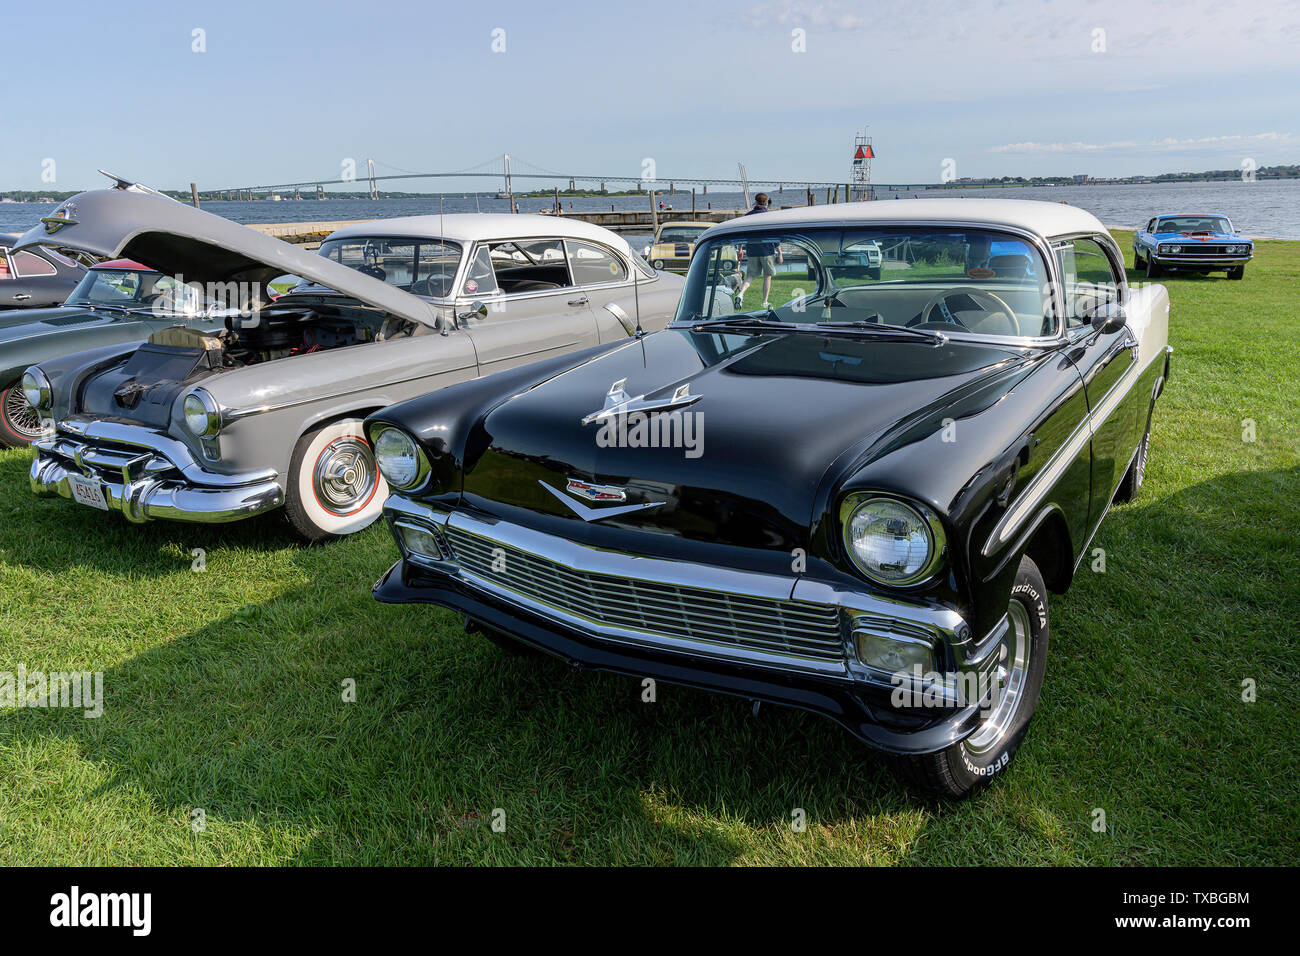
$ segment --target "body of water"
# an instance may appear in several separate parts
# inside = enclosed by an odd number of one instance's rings
[[[1062,201],[1089,210],[1107,225],[1133,229],[1159,213],[1221,213],[1227,215],[1241,232],[1253,236],[1300,239],[1300,181],[1272,181],[1117,185],[898,190],[878,186],[878,197],[882,202],[898,198],[974,197]],[[352,220],[432,214],[470,212],[508,212],[507,202],[492,195],[457,194],[438,197],[382,200],[344,199],[203,203],[205,209],[240,223]],[[0,232],[23,232],[52,210],[55,206],[29,203],[0,203]],[[565,210],[585,211],[646,208],[648,197],[578,197],[562,199]],[[743,196],[737,192],[696,193],[697,208],[737,209],[743,206]],[[766,186],[775,206],[803,204],[805,195],[802,189],[777,190]],[[550,206],[550,198],[517,198],[520,212],[537,212]],[[679,212],[691,209],[691,193],[679,191],[662,197]],[[645,237],[628,235],[635,246]],[[818,203],[826,201],[824,189],[817,195]]]

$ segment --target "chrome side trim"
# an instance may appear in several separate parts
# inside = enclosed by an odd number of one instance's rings
[[[1010,509],[1001,517],[981,551],[986,556],[993,554],[998,548],[1013,539],[1020,526],[1028,516],[1036,512],[1062,475],[1099,427],[1104,423],[1137,381],[1154,362],[1165,355],[1163,348],[1144,365],[1133,364],[1084,418],[1068,438],[1031,481]]]
[[[311,397],[286,402],[248,407],[238,409],[222,408],[220,413],[223,426],[254,416],[310,404],[315,404],[368,392],[380,390],[470,369],[479,372],[479,366],[475,363],[440,370],[432,373],[426,372],[405,378],[387,382],[368,384],[357,388],[335,393],[325,396],[315,395]]]

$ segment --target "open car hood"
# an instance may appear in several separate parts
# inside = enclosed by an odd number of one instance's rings
[[[179,202],[145,188],[121,183],[116,187],[82,193],[65,202],[17,240],[14,249],[41,245],[64,248],[103,258],[129,258],[167,274],[203,284],[233,282],[256,283],[263,291],[267,282],[281,275],[293,274],[397,316],[432,327],[438,326],[438,311],[430,302],[341,264],[226,219]]]

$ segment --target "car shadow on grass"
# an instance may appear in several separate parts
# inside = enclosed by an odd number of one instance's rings
[[[1054,649],[1043,706],[1021,758],[988,795],[931,816],[932,801],[898,783],[886,762],[826,719],[779,708],[753,718],[745,701],[660,685],[652,704],[636,679],[575,671],[555,659],[512,658],[461,629],[458,617],[439,608],[380,606],[367,587],[383,570],[378,536],[359,548],[305,549],[295,558],[312,582],[153,648],[105,672],[105,713],[94,721],[71,712],[26,710],[0,716],[0,748],[65,750],[69,741],[103,780],[78,795],[91,804],[108,789],[142,793],[141,829],[187,831],[193,808],[204,810],[207,830],[165,857],[178,862],[237,861],[252,832],[274,861],[306,863],[728,863],[743,859],[796,861],[818,840],[818,861],[950,861],[962,852],[940,834],[915,839],[946,817],[964,821],[943,831],[972,827],[991,851],[1033,813],[1085,821],[1092,791],[1124,789],[1127,801],[1123,840],[1173,840],[1169,860],[1179,859],[1182,828],[1212,813],[1218,841],[1269,833],[1252,809],[1271,807],[1262,778],[1242,779],[1242,760],[1265,759],[1274,745],[1255,722],[1260,715],[1220,699],[1223,655],[1234,655],[1229,690],[1242,668],[1276,681],[1279,650],[1268,619],[1281,611],[1270,591],[1296,565],[1296,531],[1272,512],[1300,489],[1294,470],[1230,474],[1164,497],[1152,495],[1114,511],[1099,541],[1110,550],[1110,574],[1075,584],[1079,592],[1054,600]],[[1245,647],[1216,630],[1244,602],[1254,605],[1266,631]],[[1240,562],[1223,558],[1244,534],[1262,551],[1243,593]],[[1182,753],[1211,732],[1235,749],[1227,756]],[[109,861],[94,829],[76,840],[88,863]],[[1111,720],[1131,729],[1105,748],[1096,747],[1096,729]],[[1178,554],[1179,579],[1151,589],[1149,576],[1169,567],[1169,554]],[[1097,671],[1112,671],[1116,646],[1127,656],[1101,700]],[[1195,596],[1200,618],[1191,622],[1194,652],[1185,644],[1189,602]],[[792,824],[802,810],[810,833],[802,844]],[[1160,674],[1172,693],[1151,693],[1151,673]],[[1114,838],[1103,852],[1123,855],[1124,844]],[[1189,722],[1184,710],[1195,704],[1204,718]],[[1189,686],[1198,699],[1177,698]]]

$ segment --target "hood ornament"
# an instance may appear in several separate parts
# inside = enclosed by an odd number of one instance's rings
[[[636,412],[646,414],[689,406],[698,401],[703,396],[690,394],[688,382],[677,387],[669,398],[647,399],[644,394],[634,397],[629,396],[625,389],[626,378],[614,382],[606,396],[603,408],[582,418],[580,424],[585,425]]]
[[[40,221],[43,225],[47,234],[54,234],[65,226],[77,224],[75,203],[70,201],[57,208],[50,216],[42,217]]]

